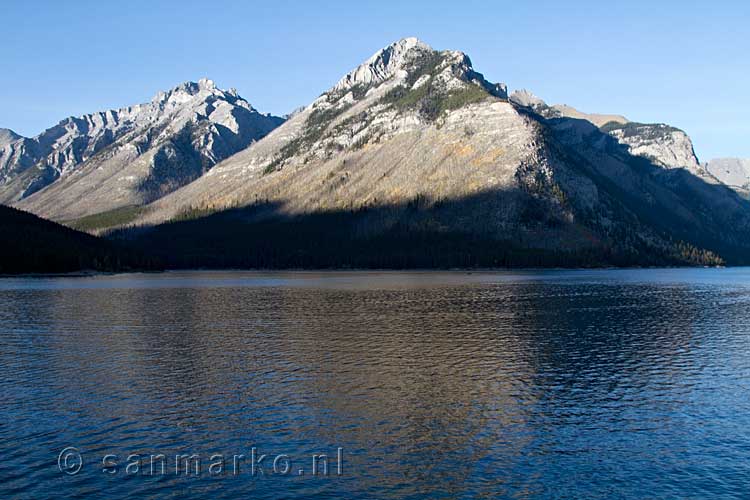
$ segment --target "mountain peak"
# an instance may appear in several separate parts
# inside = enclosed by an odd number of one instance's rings
[[[0,128],[0,148],[5,146],[22,138],[22,137],[13,131],[9,129],[4,128]]]
[[[420,86],[433,77],[440,82],[441,89],[444,93],[462,85],[460,82],[477,84],[491,95],[503,99],[507,99],[507,87],[501,83],[492,83],[484,79],[483,75],[474,70],[470,59],[464,52],[448,50],[437,51],[416,37],[408,37],[393,43],[376,52],[366,61],[343,77],[326,95],[341,95],[356,87],[375,87],[389,80],[393,80],[412,89]]]
[[[219,89],[213,80],[204,77],[198,80],[198,82],[188,81],[182,83],[166,91],[161,91],[156,94],[152,100],[153,104],[163,104],[169,102],[174,102],[178,104],[185,102],[200,94],[205,95],[228,95],[233,97],[237,97],[236,93],[233,89],[226,91]]]
[[[395,75],[407,65],[417,54],[434,51],[430,46],[415,37],[408,37],[393,43],[379,50],[363,63],[346,75],[335,85],[334,90],[344,90],[359,84],[369,85],[380,83]]]
[[[216,88],[215,82],[212,80],[204,77],[204,78],[199,79],[198,84],[199,89],[204,90],[215,90]]]
[[[533,108],[539,106],[546,106],[546,102],[531,92],[525,89],[521,89],[515,91],[510,95],[509,100],[514,103],[521,106],[525,107],[529,107]]]

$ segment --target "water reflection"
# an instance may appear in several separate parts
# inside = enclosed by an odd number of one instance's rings
[[[624,278],[615,271],[597,274],[500,277],[493,275],[364,275],[302,276],[302,286],[293,275],[250,277],[204,274],[135,278],[122,287],[122,276],[75,285],[29,283],[0,287],[0,367],[3,416],[0,435],[14,466],[4,466],[0,491],[36,496],[64,493],[94,493],[117,497],[135,493],[226,497],[251,494],[258,497],[331,495],[357,498],[547,496],[642,496],[644,490],[658,496],[742,495],[750,473],[748,381],[750,374],[747,276],[740,272],[719,286],[711,275],[691,279],[675,274],[675,280]],[[326,479],[305,477],[261,478],[107,477],[92,463],[77,476],[64,478],[53,464],[59,450],[73,444],[93,459],[107,453],[243,453],[255,446],[266,452],[304,455],[344,448],[345,475]]]

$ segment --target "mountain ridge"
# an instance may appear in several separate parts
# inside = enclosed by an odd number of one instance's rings
[[[375,53],[299,113],[256,144],[221,162],[208,174],[150,205],[134,222],[144,228],[118,235],[168,246],[171,239],[189,246],[189,234],[210,234],[213,247],[226,250],[229,263],[257,265],[259,260],[233,261],[231,255],[241,243],[208,228],[209,220],[235,234],[253,234],[260,225],[284,241],[297,240],[285,231],[299,221],[334,213],[340,229],[327,237],[351,242],[353,248],[367,256],[367,240],[382,249],[377,242],[396,229],[406,244],[418,245],[419,235],[436,242],[442,236],[460,246],[475,239],[497,243],[498,261],[517,265],[525,260],[509,258],[502,248],[545,254],[541,262],[581,262],[574,256],[587,255],[597,262],[713,264],[743,257],[750,226],[748,206],[701,168],[686,133],[661,124],[635,124],[626,120],[609,120],[600,127],[567,108],[551,108],[538,99],[529,104],[516,102],[503,85],[487,83],[461,51],[436,51],[420,41],[406,38]],[[311,262],[331,264],[319,251],[325,244],[310,235],[311,242],[295,242]],[[444,250],[457,259],[472,249]],[[285,263],[296,262],[291,246]],[[205,219],[205,226],[186,222]],[[492,265],[491,255],[481,265]],[[159,236],[169,230],[168,240]]]
[[[750,159],[734,158],[715,158],[703,164],[704,168],[713,176],[745,197],[750,197]]]
[[[147,103],[67,118],[32,139],[23,138],[9,144],[0,150],[0,171],[3,181],[0,185],[0,202],[12,202],[22,208],[59,220],[64,220],[130,205],[145,204],[201,175],[219,161],[244,148],[283,122],[282,118],[259,113],[233,89],[222,91],[211,80],[202,79],[197,82],[185,82],[167,91],[160,91]]]
[[[21,139],[23,137],[16,133],[12,130],[4,128],[0,128],[0,148],[3,148],[11,143]]]
[[[180,266],[224,265],[237,266],[336,265],[403,265],[408,262],[430,265],[578,265],[582,263],[670,265],[742,262],[750,253],[750,209],[746,202],[701,166],[686,132],[664,124],[639,124],[618,115],[586,114],[566,105],[550,106],[529,92],[508,93],[506,85],[487,81],[462,51],[436,50],[413,37],[387,45],[350,71],[306,107],[250,145],[224,157],[198,175],[188,175],[149,198],[143,197],[113,206],[100,198],[80,204],[87,181],[97,181],[97,162],[84,161],[81,174],[72,174],[17,203],[38,213],[48,214],[95,233],[116,230],[111,237],[129,239]],[[175,169],[184,163],[175,144],[195,147],[193,130],[180,142],[170,135]],[[113,171],[119,175],[132,164],[126,157]],[[214,91],[213,83],[204,82],[202,91]],[[172,97],[160,95],[155,101],[168,103]],[[190,99],[174,99],[183,108]],[[345,248],[361,257],[342,255]],[[157,136],[163,131],[151,128],[148,133]]]
[[[565,123],[572,126],[574,133],[587,133],[587,127],[581,127],[577,120],[587,122],[613,137],[634,155],[644,157],[665,168],[683,168],[711,183],[715,180],[700,163],[695,153],[691,138],[682,130],[664,123],[646,124],[631,121],[621,115],[586,113],[568,105],[548,105],[545,101],[526,90],[521,90],[513,93],[509,98],[517,105],[528,108],[547,119],[573,119]]]

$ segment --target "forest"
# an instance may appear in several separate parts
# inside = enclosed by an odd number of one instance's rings
[[[491,220],[464,220],[465,214],[478,213],[475,205],[487,202],[483,197],[428,205],[418,199],[404,205],[286,215],[274,203],[265,203],[208,214],[200,211],[159,226],[122,229],[108,235],[111,239],[132,246],[164,263],[167,268],[258,268],[262,269],[295,268],[323,269],[327,268],[410,269],[556,267],[655,266],[718,265],[725,263],[717,255],[684,242],[669,242],[658,245],[634,232],[616,235],[617,245],[598,238],[583,227],[568,227],[546,217],[546,207],[538,207],[538,213],[524,213],[524,230],[504,233],[495,228]]]
[[[32,214],[9,207],[0,205],[0,274],[55,273],[66,273],[83,271],[114,272],[133,270],[157,270],[162,268],[160,261],[122,243],[95,237],[38,217]]]

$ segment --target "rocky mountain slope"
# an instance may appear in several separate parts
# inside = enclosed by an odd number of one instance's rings
[[[563,106],[553,107],[527,93],[508,98],[505,85],[489,83],[460,51],[437,51],[416,39],[404,39],[379,51],[304,109],[257,143],[220,163],[203,177],[153,203],[133,221],[146,229],[119,233],[153,248],[190,248],[193,266],[220,252],[226,259],[214,265],[395,265],[546,265],[713,263],[744,258],[750,241],[750,213],[746,202],[721,185],[698,164],[688,137],[682,131],[663,125],[634,124],[621,117],[589,116]],[[171,220],[180,222],[148,228]]]
[[[34,138],[10,138],[0,150],[0,202],[10,203],[48,218],[66,221],[122,208],[144,205],[198,178],[219,161],[247,147],[282,123],[283,119],[259,113],[233,90],[220,90],[212,81],[203,79],[197,83],[188,82],[156,95],[151,102],[130,107],[68,118]]]
[[[548,118],[570,118],[586,120],[599,127],[603,126],[610,123],[626,124],[630,121],[622,115],[608,114],[591,114],[582,112],[567,104],[551,105],[551,106],[528,90],[522,89],[513,92],[510,98],[512,102],[520,106],[529,107]]]
[[[716,182],[699,163],[691,139],[684,131],[665,124],[646,124],[633,122],[620,115],[584,113],[568,105],[549,105],[539,98],[526,90],[513,92],[510,98],[515,104],[532,109],[536,113],[549,120],[557,120],[572,128],[573,133],[587,133],[590,129],[589,125],[581,122],[589,122],[614,138],[621,144],[627,147],[630,154],[646,158],[659,166],[666,168],[680,168],[685,169],[703,178],[708,182]]]
[[[0,128],[0,148],[3,148],[11,143],[16,141],[23,138],[17,134],[13,131],[8,129]]]
[[[444,198],[461,196],[479,189],[499,185],[529,150],[530,132],[522,126],[523,119],[511,111],[504,85],[490,83],[473,70],[466,54],[451,51],[437,52],[416,39],[404,39],[382,50],[341,79],[337,84],[263,140],[227,160],[207,176],[152,206],[153,211],[144,218],[149,221],[169,220],[186,210],[211,210],[244,205],[261,199],[284,200],[288,211],[327,210],[386,203],[397,203],[421,194]],[[505,173],[498,164],[509,166]]]
[[[717,158],[709,161],[703,165],[706,170],[718,180],[734,189],[746,197],[750,191],[750,159],[728,158]]]

